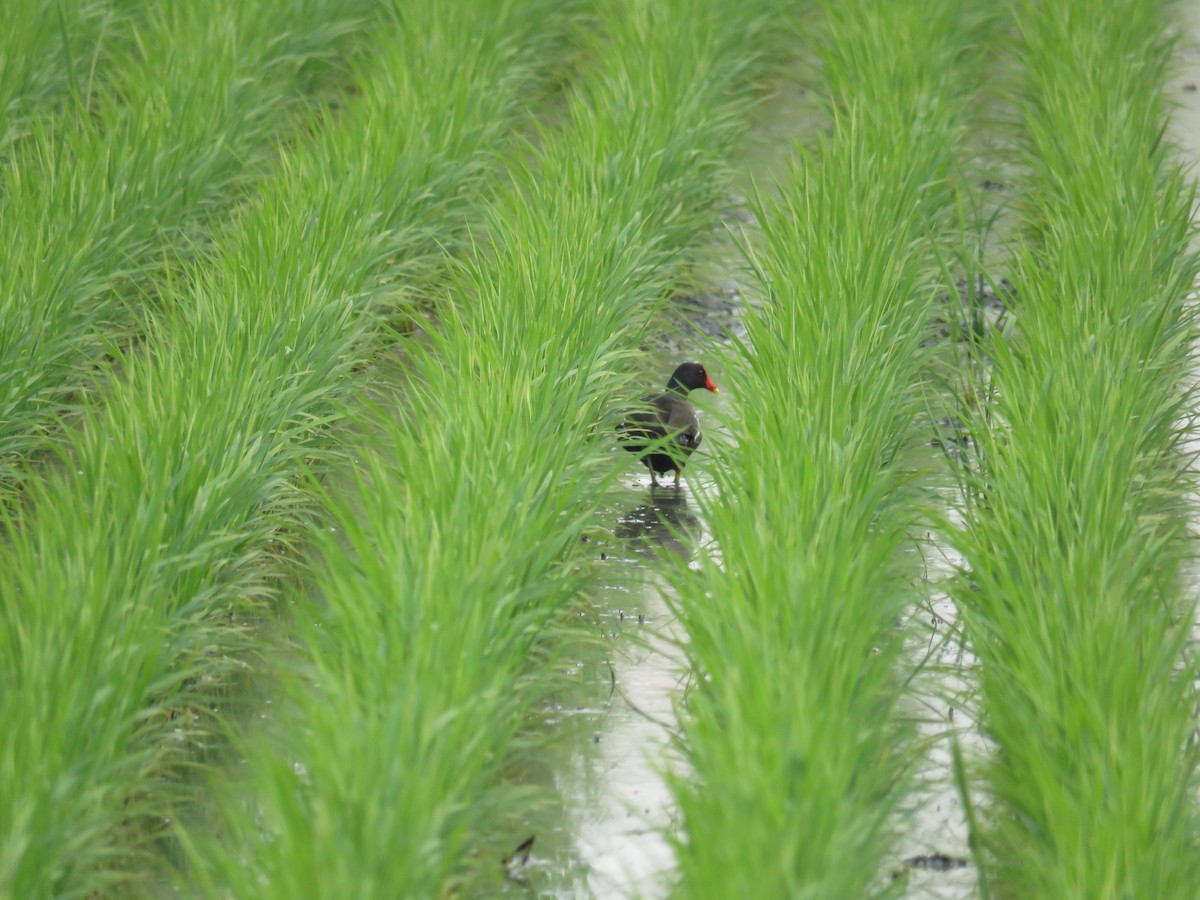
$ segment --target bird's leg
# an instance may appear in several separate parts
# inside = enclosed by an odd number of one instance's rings
[[[674,488],[680,488],[681,469],[675,469]]]
[[[653,469],[650,470],[651,477],[652,487],[659,488],[659,484],[657,480],[656,475]]]

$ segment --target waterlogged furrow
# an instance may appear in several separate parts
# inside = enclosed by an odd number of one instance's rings
[[[1189,558],[1187,495],[1193,480],[1181,451],[1181,422],[1190,410],[1192,312],[1187,301],[1198,263],[1188,247],[1191,194],[1162,137],[1168,112],[1161,90],[1169,57],[1163,4],[1130,1],[1066,0],[1056,3],[1021,2],[1017,7],[1019,69],[1012,94],[1023,127],[1022,154],[1029,181],[1019,209],[1028,240],[1015,254],[1016,328],[987,348],[992,359],[992,403],[972,421],[979,468],[966,483],[966,527],[958,538],[970,570],[956,596],[979,658],[983,722],[997,749],[986,767],[985,875],[1006,897],[1194,897],[1200,880],[1194,741],[1195,672],[1184,653],[1195,605],[1183,597],[1184,562]]]
[[[30,488],[30,513],[10,526],[11,543],[0,549],[0,733],[14,737],[0,744],[0,895],[22,897],[94,895],[117,882],[140,878],[152,864],[148,845],[189,792],[173,763],[196,748],[192,740],[238,637],[238,612],[269,593],[287,561],[275,551],[288,541],[302,497],[293,482],[306,460],[328,458],[327,426],[343,413],[384,269],[419,287],[444,247],[453,246],[498,146],[511,137],[524,105],[561,58],[557,2],[398,4],[395,20],[376,34],[378,66],[361,79],[359,99],[312,146],[288,156],[241,222],[217,240],[213,263],[167,304],[166,327],[152,334],[148,352],[129,358],[125,378],[70,439],[71,463]]]
[[[209,230],[226,218],[281,136],[278,132],[317,85],[313,69],[322,59],[344,55],[358,19],[374,0],[270,0],[254,4],[221,0],[163,5],[132,30],[139,50],[108,78],[88,115],[73,121],[39,123],[14,155],[0,198],[0,231],[8,241],[0,260],[0,503],[8,502],[31,473],[30,454],[59,443],[58,420],[103,381],[105,359],[117,355],[144,326],[145,299],[209,242]]]
[[[544,692],[546,637],[581,584],[575,566],[580,534],[615,467],[606,411],[628,384],[617,372],[686,258],[708,237],[730,147],[744,114],[749,75],[772,47],[762,14],[777,3],[729,5],[718,0],[633,0],[604,7],[595,64],[571,95],[565,121],[494,203],[485,221],[489,251],[462,274],[427,345],[406,347],[407,384],[362,456],[354,491],[332,507],[337,533],[324,546],[318,606],[301,601],[307,663],[293,688],[286,757],[264,746],[256,756],[253,808],[231,800],[225,852],[198,851],[200,862],[218,860],[211,891],[248,897],[359,896],[484,896],[501,887],[501,860],[525,835],[528,800],[515,799],[502,784],[525,709]]]
[[[697,676],[687,698],[682,745],[691,771],[672,780],[681,813],[680,897],[863,897],[882,887],[907,777],[916,756],[913,734],[898,706],[903,692],[899,622],[913,574],[902,553],[909,529],[923,514],[910,436],[922,403],[922,374],[937,264],[936,244],[945,239],[955,195],[948,175],[963,146],[965,107],[975,83],[972,58],[985,23],[974,4],[947,4],[935,0],[827,4],[821,52],[832,100],[833,132],[804,154],[780,187],[780,199],[759,210],[764,246],[753,257],[765,302],[747,320],[748,340],[735,348],[725,368],[736,399],[731,442],[714,448],[716,486],[698,496],[720,554],[703,556],[694,570],[678,571],[680,614]]]

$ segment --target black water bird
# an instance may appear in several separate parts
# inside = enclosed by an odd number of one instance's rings
[[[627,413],[617,427],[621,445],[630,452],[638,454],[650,471],[653,486],[658,487],[657,474],[675,471],[674,485],[679,486],[681,473],[687,459],[701,443],[702,435],[696,411],[686,398],[691,391],[702,388],[717,393],[718,389],[712,382],[703,366],[693,361],[680,364],[671,377],[664,392],[647,395],[640,400],[638,408]]]

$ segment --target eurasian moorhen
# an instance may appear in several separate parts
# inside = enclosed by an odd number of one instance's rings
[[[622,445],[627,450],[641,455],[642,462],[650,469],[652,485],[658,486],[656,474],[675,471],[675,487],[679,485],[681,472],[687,458],[701,443],[702,436],[696,412],[686,398],[690,391],[701,388],[718,392],[703,366],[694,362],[685,362],[677,368],[668,382],[664,392],[644,396],[640,402],[642,408],[627,414],[617,427]],[[647,453],[647,446],[658,443],[658,447]]]

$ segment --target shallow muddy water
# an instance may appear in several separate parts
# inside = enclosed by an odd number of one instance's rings
[[[675,861],[668,837],[673,827],[675,809],[663,773],[681,769],[672,747],[676,704],[687,678],[682,637],[667,601],[672,588],[658,573],[673,557],[687,560],[706,536],[686,485],[652,488],[648,475],[631,469],[611,491],[588,542],[594,548],[597,578],[590,592],[591,614],[606,639],[570,665],[576,689],[552,715],[552,726],[561,728],[564,754],[549,762],[545,780],[563,803],[548,823],[534,861],[538,870],[528,886],[539,897],[654,898],[668,895]]]
[[[673,704],[681,685],[683,668],[675,645],[673,621],[655,580],[651,577],[629,591],[603,590],[597,598],[602,618],[616,630],[625,625],[627,638],[618,642],[613,661],[613,691],[604,711],[595,719],[594,754],[577,758],[559,782],[565,797],[577,808],[579,817],[574,848],[589,870],[586,886],[588,896],[665,896],[674,858],[665,836],[673,819],[672,800],[663,779],[663,768],[669,764],[671,734],[675,721]]]
[[[897,864],[892,874],[906,879],[904,896],[946,900],[959,900],[978,896],[978,873],[970,858],[969,835],[965,810],[954,778],[953,745],[956,740],[969,767],[987,754],[987,746],[972,712],[973,671],[979,662],[966,646],[958,624],[958,610],[948,595],[938,588],[963,561],[928,531],[914,552],[920,552],[930,593],[927,601],[912,608],[904,627],[907,660],[920,669],[909,691],[908,709],[918,724],[918,735],[928,744],[906,812],[909,817],[897,846]],[[954,502],[950,490],[946,490],[946,504]]]
[[[1171,125],[1171,135],[1178,145],[1183,163],[1194,167],[1200,159],[1200,2],[1189,0],[1178,4],[1181,27],[1179,36],[1178,61],[1174,77],[1167,83],[1166,90],[1167,99],[1175,107]]]

